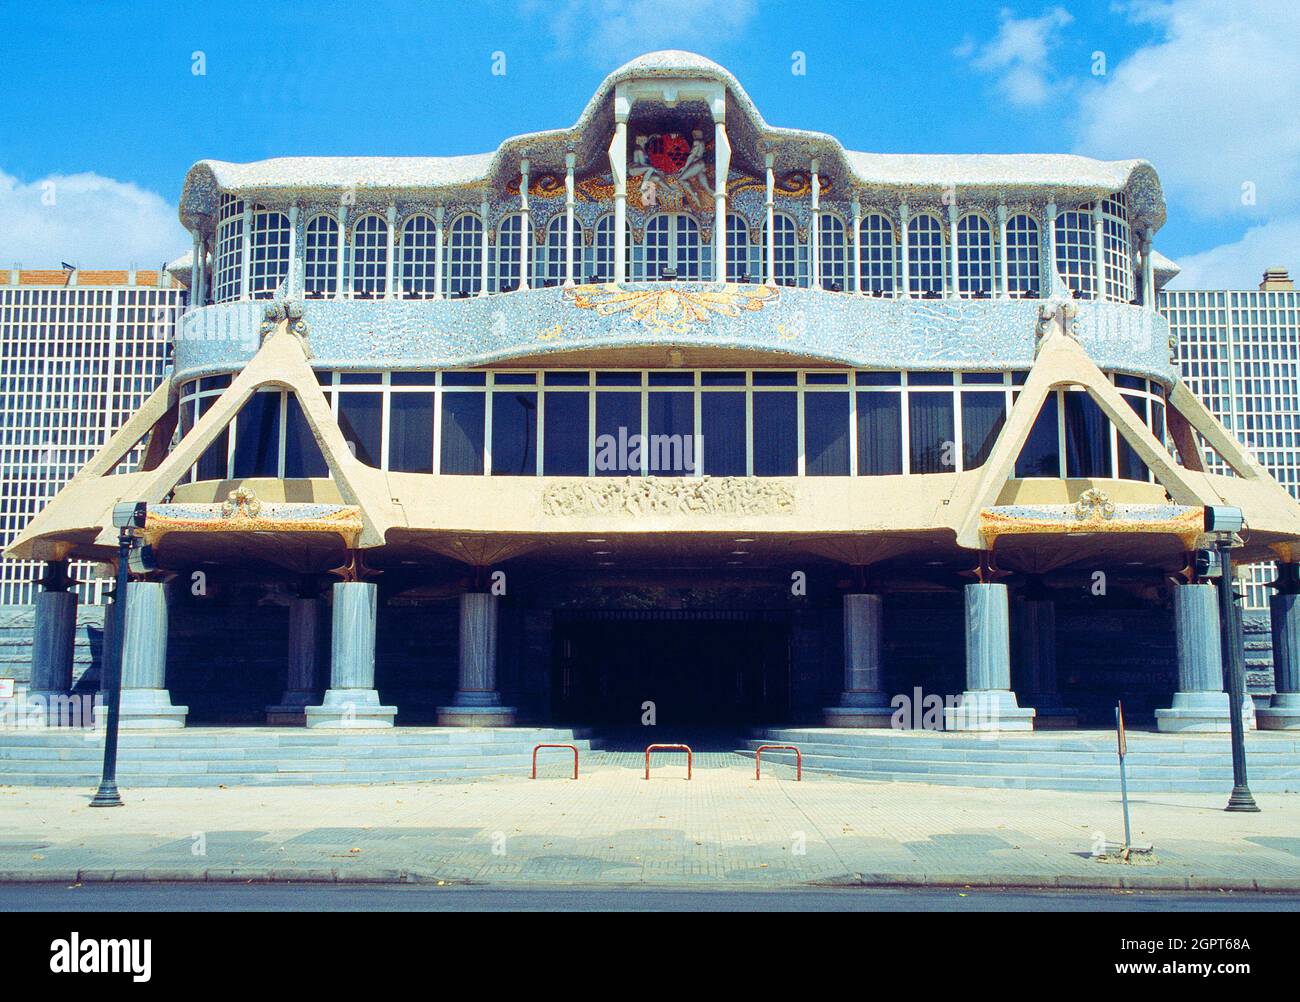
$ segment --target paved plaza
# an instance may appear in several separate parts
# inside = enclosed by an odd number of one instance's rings
[[[667,753],[656,760],[649,782],[643,779],[639,754],[598,752],[584,756],[580,780],[570,779],[562,754],[544,763],[535,782],[525,774],[459,781],[300,788],[124,789],[122,809],[89,809],[90,790],[0,786],[0,878],[13,881],[216,880],[388,881],[544,885],[570,884],[776,888],[800,885],[930,885],[1275,891],[1300,889],[1300,795],[1262,794],[1260,814],[1225,814],[1223,794],[1143,794],[1132,799],[1133,842],[1154,845],[1153,854],[1126,861],[1093,853],[1122,839],[1120,795],[967,788],[833,778],[813,772],[797,783],[790,768],[765,764],[763,780],[755,782],[752,760],[723,752],[697,754],[689,783],[683,761]]]

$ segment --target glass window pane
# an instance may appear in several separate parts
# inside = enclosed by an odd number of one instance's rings
[[[690,392],[650,392],[648,400],[649,438],[647,460],[649,473],[659,475],[692,475],[696,468],[694,433],[694,394]]]
[[[363,393],[340,393],[339,426],[349,447],[358,460],[364,464],[376,468],[380,466],[382,423],[382,394],[375,392]]]
[[[1111,477],[1110,448],[1111,425],[1096,403],[1084,391],[1070,391],[1065,393],[1065,431],[1067,458],[1067,476],[1071,478]]]
[[[434,396],[432,392],[393,393],[390,398],[389,469],[396,472],[433,473]]]
[[[797,476],[798,458],[797,421],[797,394],[793,392],[764,392],[753,394],[754,460],[754,475],[759,476]]]
[[[546,393],[545,398],[544,474],[550,476],[586,476],[588,471],[589,429],[589,398],[586,392]]]
[[[804,395],[805,420],[804,429],[805,474],[809,476],[846,476],[850,473],[849,438],[850,399],[848,393],[828,392],[811,392]]]
[[[1016,463],[1015,474],[1016,478],[1039,477],[1058,478],[1060,474],[1058,410],[1057,393],[1049,394],[1037,416]]]
[[[896,475],[902,472],[901,395],[896,393],[862,392],[857,395],[858,451],[858,470],[860,475]]]
[[[279,436],[281,395],[279,391],[254,393],[239,412],[236,421],[236,440],[233,465],[234,477],[278,477]]]
[[[1145,481],[1149,479],[1149,470],[1139,457],[1135,449],[1119,434],[1117,428],[1119,474],[1119,478]],[[1122,395],[1124,400],[1132,408],[1143,425],[1149,425],[1146,413],[1147,402],[1144,398]]]
[[[1005,394],[1001,392],[963,392],[961,396],[963,435],[963,469],[975,469],[985,462],[1005,422],[1006,412]]]
[[[952,393],[939,392],[914,392],[908,394],[909,420],[910,427],[909,440],[910,472],[914,474],[949,472],[954,470],[954,414]]]
[[[713,476],[744,476],[746,472],[745,397],[744,392],[718,392],[701,394],[701,424],[703,473]]]
[[[485,394],[473,392],[443,393],[441,406],[442,412],[440,472],[444,474],[478,475],[483,473],[485,430]]]
[[[289,394],[287,402],[285,443],[285,478],[321,478],[329,476],[328,466],[302,410],[301,404],[295,395]]]
[[[537,394],[533,391],[507,392],[493,392],[492,475],[534,475],[536,471],[536,434]]]
[[[595,463],[597,476],[622,476],[640,473],[642,456],[633,438],[641,436],[641,397],[639,392],[598,392],[596,396],[596,452]]]
[[[223,480],[227,478],[228,471],[229,427],[221,431],[203,453],[197,464],[197,480]],[[201,417],[217,402],[218,396],[199,398],[199,416]]]

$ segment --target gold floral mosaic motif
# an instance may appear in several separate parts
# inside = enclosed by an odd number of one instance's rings
[[[256,518],[262,510],[262,503],[251,489],[241,487],[229,493],[226,501],[222,504],[221,511],[222,518]]]
[[[1091,488],[1083,492],[1077,500],[1074,509],[1074,516],[1077,520],[1112,519],[1116,511],[1115,506],[1105,493],[1095,488]]]
[[[709,323],[714,316],[739,317],[742,312],[756,312],[779,300],[779,289],[761,285],[726,285],[715,291],[690,291],[672,288],[628,290],[614,284],[588,285],[565,289],[564,297],[579,309],[593,310],[601,317],[622,314],[656,332],[684,333],[695,325]]]

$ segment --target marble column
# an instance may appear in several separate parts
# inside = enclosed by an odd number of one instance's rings
[[[1229,697],[1225,691],[1220,641],[1220,624],[1216,589],[1213,584],[1202,583],[1177,586],[1173,595],[1178,672],[1178,691],[1174,693],[1171,707],[1155,709],[1158,730],[1170,732],[1230,732]]]
[[[121,706],[119,725],[120,729],[171,729],[184,727],[188,707],[172,705],[166,685],[166,664],[168,629],[168,611],[166,585],[160,582],[130,582],[127,587],[126,618],[121,681]]]
[[[502,705],[496,685],[498,597],[489,593],[471,592],[460,595],[459,646],[459,672],[458,687],[451,706],[438,708],[438,725],[443,726],[513,726],[516,716],[516,708]]]
[[[1010,655],[1008,593],[1006,585],[998,583],[973,583],[965,586],[966,634],[966,690],[962,693],[959,705],[945,708],[944,717],[946,730],[1009,731],[1033,730],[1034,708],[1020,708],[1010,687]]]
[[[311,728],[349,729],[372,728],[392,728],[397,707],[381,705],[374,685],[377,600],[377,585],[366,582],[337,582],[332,591],[331,681],[320,705],[305,706],[306,725]]]
[[[823,719],[826,726],[839,727],[889,727],[893,711],[882,685],[883,598],[879,595],[858,593],[843,595],[844,686],[839,705],[823,708]]]
[[[43,590],[36,595],[31,673],[26,698],[29,718],[35,722],[56,725],[69,722],[61,719],[59,709],[71,692],[78,598],[75,592],[60,590]]]
[[[1300,593],[1283,591],[1273,595],[1270,601],[1275,692],[1268,707],[1256,711],[1257,726],[1261,729],[1278,730],[1300,730]]]
[[[1038,729],[1076,727],[1078,722],[1077,710],[1064,706],[1058,689],[1055,604],[1051,599],[1027,598],[1020,601],[1014,630],[1019,677],[1025,680],[1024,702],[1035,709],[1034,726]]]
[[[293,599],[289,608],[288,657],[286,687],[278,704],[266,707],[266,724],[282,726],[301,726],[305,724],[305,709],[316,700],[316,668],[318,657],[318,637],[321,603],[319,599],[300,597]]]

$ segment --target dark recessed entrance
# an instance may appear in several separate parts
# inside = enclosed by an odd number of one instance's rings
[[[669,610],[616,611],[557,614],[555,630],[554,710],[558,723],[639,726],[645,701],[654,701],[658,725],[758,725],[785,722],[789,705],[790,628],[785,618],[755,613]]]

